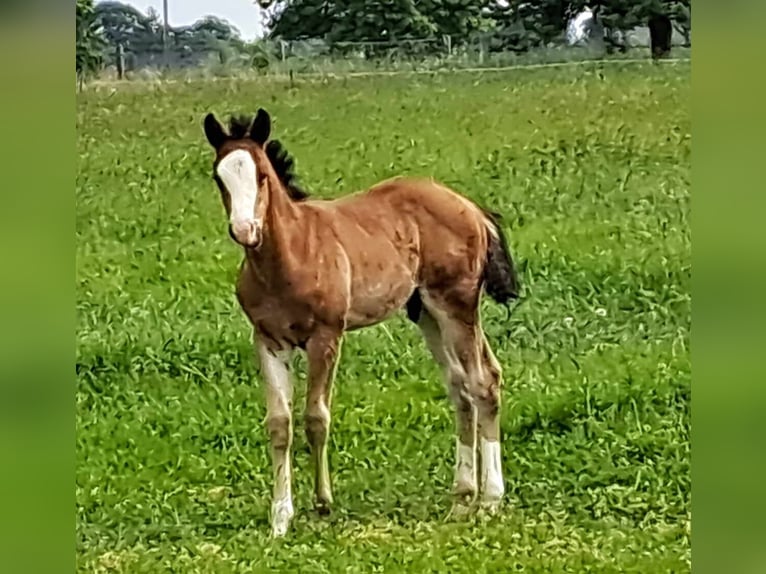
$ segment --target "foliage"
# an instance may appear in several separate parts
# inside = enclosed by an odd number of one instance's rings
[[[104,46],[104,40],[98,27],[93,0],[76,0],[76,74],[81,77],[95,72],[101,65]]]
[[[268,68],[275,59],[273,48],[262,41],[247,43],[242,43],[240,50],[240,56],[245,62],[247,67],[260,70]]]
[[[483,16],[484,3],[476,0],[389,0],[371,3],[360,0],[289,0],[279,10],[272,13],[269,25],[272,36],[288,40],[308,38],[323,38],[335,42],[400,40],[406,38],[426,38],[448,34],[454,36],[456,41],[467,38],[471,33],[481,28],[486,20]]]
[[[299,39],[309,37],[322,37],[332,42],[399,39],[429,37],[433,32],[433,26],[415,6],[415,0],[389,0],[382,2],[369,3],[362,0],[351,0],[329,1],[298,0],[288,4],[272,24],[273,28],[272,35],[285,39]]]
[[[419,8],[433,24],[437,35],[450,35],[457,44],[469,38],[474,32],[486,29],[492,24],[486,14],[485,7],[486,2],[473,0],[426,0],[417,2]]]
[[[504,3],[494,3],[489,11],[495,25],[491,36],[493,41],[489,47],[494,50],[507,50],[524,51],[534,47],[545,45],[555,40],[560,40],[566,28],[567,21],[571,15],[569,2],[560,0],[540,0],[536,2],[521,0]]]
[[[104,31],[104,35],[112,46],[122,45],[127,53],[139,49],[153,49],[157,51],[162,51],[162,23],[157,12],[153,11],[147,15],[131,5],[113,1],[104,1],[97,4],[96,17]]]
[[[491,49],[523,51],[560,40],[570,17],[588,7],[592,8],[607,31],[608,39],[619,36],[619,32],[645,25],[652,14],[667,14],[685,30],[690,26],[689,0],[573,0],[513,0],[501,2],[488,2],[481,0],[389,0],[371,3],[360,0],[286,0],[277,4],[266,0],[257,2],[269,15],[268,25],[272,37],[288,40],[319,38],[334,42],[381,41],[391,39],[437,37],[450,34],[456,44],[470,41],[479,31],[491,39]]]
[[[216,61],[221,73],[244,66],[260,69],[268,68],[281,58],[280,40],[292,41],[285,53],[290,59],[290,69],[307,65],[310,58],[320,54],[325,60],[341,58],[350,62],[365,59],[378,65],[407,61],[443,60],[444,48],[443,36],[448,35],[457,54],[494,52],[493,57],[500,53],[513,57],[530,49],[560,45],[568,19],[587,5],[586,0],[556,0],[487,2],[483,0],[390,0],[372,3],[355,0],[256,0],[266,18],[271,48],[262,42],[249,43],[242,40],[238,31],[229,22],[213,16],[205,17],[190,26],[170,27],[168,31],[168,64],[172,67],[186,67]],[[101,28],[109,46],[104,55],[108,63],[115,63],[118,45],[123,46],[128,70],[164,63],[163,28],[159,13],[152,8],[145,14],[131,5],[109,0],[95,5],[96,28]],[[689,0],[600,0],[595,4],[600,26],[597,30],[604,32],[608,48],[626,49],[621,31],[646,22],[650,14],[659,10],[671,13],[678,30],[690,39]],[[300,52],[316,55],[301,58]],[[292,42],[302,38],[300,47]],[[78,55],[78,70],[83,59]],[[459,57],[450,60],[454,65]]]
[[[137,56],[149,54],[157,55],[163,53],[163,23],[158,13],[151,9],[146,15],[131,5],[115,1],[106,1],[98,4],[95,10],[96,18],[111,46],[122,45],[126,54]],[[200,52],[217,52],[220,58],[226,58],[229,53],[238,53],[243,43],[237,30],[229,22],[214,16],[207,16],[188,26],[174,27],[170,26],[168,30],[168,40],[170,49],[181,54]]]
[[[161,89],[92,90],[78,96],[76,202],[76,567],[78,572],[587,572],[690,572],[690,184],[691,130],[689,65],[623,65],[474,75],[358,78],[324,82],[224,82],[163,85]],[[496,519],[446,520],[454,459],[453,416],[440,376],[414,326],[401,316],[347,336],[334,394],[330,458],[336,502],[333,516],[323,520],[311,511],[312,480],[301,415],[305,397],[305,361],[299,357],[295,402],[295,524],[287,539],[275,545],[268,537],[271,471],[261,379],[253,362],[249,330],[232,290],[242,252],[228,239],[224,211],[210,173],[212,158],[200,127],[204,112],[252,112],[262,105],[274,114],[274,132],[295,156],[298,173],[317,197],[341,196],[396,174],[432,175],[502,214],[522,275],[526,300],[511,313],[485,300],[482,324],[504,370],[502,429],[508,504]]]

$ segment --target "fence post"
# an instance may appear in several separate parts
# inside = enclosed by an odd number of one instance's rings
[[[444,41],[446,45],[447,50],[447,54],[448,56],[452,56],[452,44],[451,35],[445,33],[444,37]]]
[[[163,25],[162,34],[163,56],[163,64],[166,71],[169,67],[168,41],[169,37],[168,10],[168,0],[163,0]]]
[[[284,40],[280,40],[281,57],[281,61],[284,63],[286,60],[286,43]]]
[[[121,80],[124,78],[125,65],[125,61],[124,48],[120,42],[117,47],[117,71],[118,79]]]

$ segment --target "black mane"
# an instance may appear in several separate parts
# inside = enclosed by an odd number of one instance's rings
[[[279,140],[270,140],[265,147],[265,151],[275,171],[291,198],[297,201],[305,200],[309,195],[298,182],[298,178],[294,172],[294,160]]]
[[[309,195],[298,182],[298,178],[294,172],[294,159],[279,140],[271,140],[265,146],[265,152],[276,173],[291,199],[298,201],[306,199]],[[231,116],[229,123],[229,131],[231,139],[242,139],[248,136],[253,123],[253,118],[246,116]]]

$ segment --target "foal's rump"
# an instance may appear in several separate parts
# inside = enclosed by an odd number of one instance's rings
[[[444,186],[432,181],[416,182],[414,193],[418,207],[416,211],[421,237],[421,259],[420,284],[433,299],[434,291],[447,305],[461,307],[468,313],[466,319],[475,311],[482,285],[491,297],[500,304],[519,297],[519,285],[513,261],[509,251],[506,237],[499,223],[499,215],[485,210],[467,198]]]

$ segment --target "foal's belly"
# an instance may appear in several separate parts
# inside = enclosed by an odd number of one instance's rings
[[[390,317],[405,305],[416,286],[413,273],[404,266],[398,265],[391,268],[387,267],[384,274],[377,269],[372,270],[368,268],[366,273],[357,272],[353,277],[350,302],[346,317],[347,330],[352,330],[372,325],[383,321]]]

